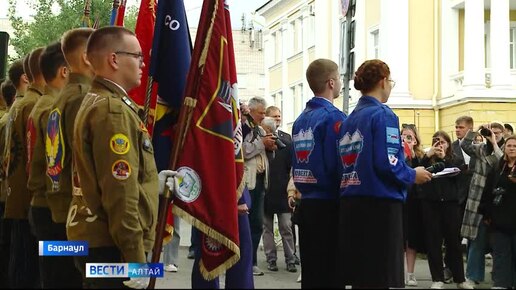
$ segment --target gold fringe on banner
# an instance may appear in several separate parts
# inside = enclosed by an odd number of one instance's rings
[[[173,209],[173,213],[179,216],[183,219],[191,224],[208,236],[214,239],[218,242],[222,244],[234,253],[234,255],[212,271],[211,272],[206,269],[201,260],[199,265],[201,273],[206,280],[210,281],[224,273],[228,269],[238,262],[240,258],[240,250],[238,246],[232,241],[228,239],[223,235],[217,231],[211,228],[199,220],[180,208],[174,205]]]

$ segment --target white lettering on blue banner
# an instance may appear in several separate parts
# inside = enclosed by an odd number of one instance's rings
[[[87,256],[89,251],[88,250],[88,241],[39,241],[39,256]]]

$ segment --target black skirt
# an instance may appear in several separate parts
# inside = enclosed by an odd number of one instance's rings
[[[339,244],[341,268],[340,272],[342,277],[341,286],[348,285],[371,288],[404,287],[404,247],[403,224],[403,201],[370,197],[342,197],[340,204],[340,213],[339,222],[340,234]]]

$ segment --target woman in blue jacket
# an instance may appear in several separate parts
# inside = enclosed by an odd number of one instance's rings
[[[382,60],[368,60],[359,67],[354,78],[354,85],[362,94],[357,106],[340,128],[337,147],[341,162],[339,167],[340,185],[340,243],[343,285],[351,285],[355,288],[372,287],[404,287],[404,251],[402,219],[402,205],[406,197],[407,185],[424,183],[431,179],[431,174],[422,167],[412,168],[406,164],[401,142],[398,118],[390,108],[384,104],[388,99],[395,82],[390,77],[390,69]]]

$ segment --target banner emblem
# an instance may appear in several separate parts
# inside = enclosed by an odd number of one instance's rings
[[[181,200],[186,203],[190,203],[194,201],[199,197],[201,190],[202,186],[201,184],[201,180],[198,174],[192,169],[188,167],[181,167],[176,171],[178,171],[179,183],[179,188],[177,189],[176,196]]]

